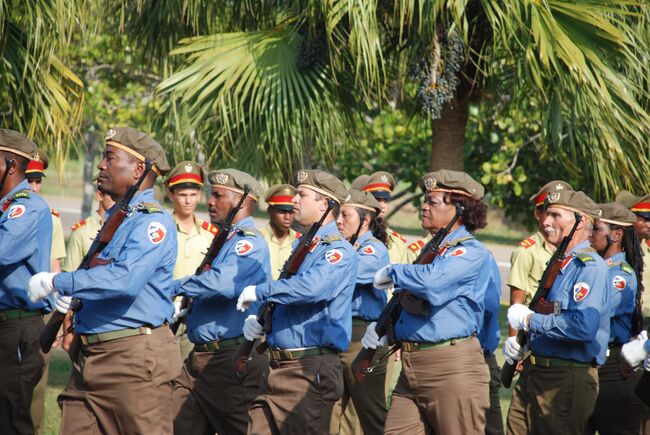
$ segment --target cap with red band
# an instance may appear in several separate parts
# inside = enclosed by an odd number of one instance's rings
[[[204,172],[202,167],[198,163],[191,161],[183,161],[173,168],[168,177],[164,183],[169,189],[180,188],[202,188],[204,181]]]
[[[546,199],[549,193],[555,192],[563,190],[573,191],[574,190],[570,184],[564,181],[560,180],[554,180],[547,183],[536,193],[530,197],[530,201],[537,207],[543,206]]]
[[[280,184],[269,187],[266,193],[265,200],[270,207],[282,210],[292,211],[294,207],[293,201],[293,197],[296,193],[296,189],[292,186],[287,184]]]
[[[43,151],[38,148],[32,155],[32,157],[28,163],[25,174],[27,178],[40,178],[45,177],[45,171],[48,167],[49,161],[47,154]]]

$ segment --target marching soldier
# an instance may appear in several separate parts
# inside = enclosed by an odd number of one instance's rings
[[[204,170],[198,163],[191,161],[183,161],[173,168],[164,183],[167,188],[167,194],[173,206],[172,216],[176,225],[177,233],[178,250],[173,275],[175,280],[195,273],[218,230],[216,226],[200,219],[194,214],[201,196],[201,190],[204,183]],[[185,334],[185,325],[181,324],[178,329],[176,335],[179,339],[181,351],[181,357],[184,361],[190,353],[193,346]],[[180,304],[180,298],[176,298],[175,305]]]
[[[45,363],[44,356],[40,350],[38,340],[44,325],[43,314],[50,311],[54,304],[53,298],[49,297],[37,302],[29,301],[24,285],[34,273],[50,270],[50,258],[52,226],[52,217],[48,206],[38,194],[30,189],[25,173],[29,161],[37,148],[33,142],[16,131],[0,128],[0,332],[0,373],[0,419],[4,434],[30,434],[35,432],[34,423],[30,414],[33,391],[42,375]]]
[[[582,192],[575,192],[564,189],[549,194],[545,200],[547,208],[543,221],[544,229],[550,243],[557,247],[576,223],[576,215],[581,218],[568,246],[564,261],[546,299],[552,306],[551,314],[535,313],[522,304],[513,304],[508,311],[508,321],[514,330],[522,329],[530,333],[529,339],[531,355],[518,382],[526,381],[524,404],[526,411],[526,433],[541,434],[555,433],[582,434],[595,405],[598,392],[598,372],[596,366],[604,364],[610,327],[609,289],[606,284],[608,271],[605,262],[589,245],[589,237],[595,219],[600,213],[598,206]],[[515,337],[509,337],[504,344],[504,354],[509,361],[521,361],[526,350],[518,344]],[[522,406],[513,400],[513,406]]]
[[[372,372],[367,374],[363,382],[357,383],[354,378],[351,367],[352,362],[362,348],[361,339],[369,323],[378,319],[387,301],[386,290],[373,288],[373,277],[378,270],[389,264],[389,255],[385,245],[387,236],[384,227],[377,222],[379,211],[379,204],[369,192],[351,189],[348,196],[342,205],[337,221],[338,228],[343,237],[351,243],[356,251],[359,263],[352,303],[352,336],[349,348],[341,354],[342,359],[347,396],[342,399],[341,415],[334,415],[334,425],[341,428],[335,432],[342,434],[364,433],[369,434],[383,433],[387,412],[385,390],[387,358],[385,354],[389,350],[385,348],[376,354],[375,364]]]
[[[311,250],[294,276],[246,288],[239,297],[238,309],[245,309],[254,302],[272,302],[276,307],[273,316],[273,326],[266,339],[270,349],[271,361],[263,380],[260,393],[249,408],[249,434],[302,434],[306,431],[313,433],[329,433],[333,405],[343,394],[343,373],[339,354],[347,349],[351,334],[351,319],[350,310],[357,270],[357,258],[352,246],[340,236],[335,223],[339,210],[336,206],[326,217]],[[297,174],[297,193],[293,199],[297,221],[307,227],[318,221],[327,209],[329,198],[339,204],[344,201],[347,192],[342,182],[326,172],[315,170],[300,170]],[[248,339],[262,337],[262,327],[254,316],[249,316],[243,326]]]
[[[374,280],[375,287],[384,288],[394,285],[422,301],[417,310],[405,303],[394,326],[394,338],[400,343],[402,359],[402,372],[392,398],[385,429],[385,434],[424,433],[464,434],[484,432],[489,401],[489,370],[483,358],[476,358],[483,353],[477,336],[484,321],[484,310],[487,294],[497,283],[494,279],[499,273],[492,254],[471,234],[487,223],[487,208],[481,201],[484,189],[466,173],[443,170],[424,175],[421,185],[426,197],[422,206],[422,227],[435,234],[448,226],[456,213],[456,202],[465,208],[462,217],[453,225],[443,241],[440,253],[431,264],[392,264],[378,271]],[[377,337],[374,321],[368,327],[362,341],[365,348],[374,348],[386,343],[386,337]],[[467,412],[467,403],[472,405],[472,412]]]
[[[278,279],[282,268],[285,262],[291,254],[291,248],[294,241],[300,238],[301,234],[292,229],[291,226],[294,220],[294,208],[292,199],[296,192],[293,186],[285,184],[271,186],[267,191],[265,200],[268,205],[267,212],[269,216],[269,221],[268,225],[260,230],[268,244],[270,253],[271,269],[272,279]]]
[[[55,293],[80,299],[81,307],[74,314],[74,331],[80,342],[79,350],[72,355],[73,368],[70,380],[58,399],[62,412],[61,433],[172,433],[172,380],[180,373],[181,363],[177,343],[167,325],[174,312],[170,288],[177,247],[175,227],[171,218],[154,199],[153,187],[156,176],[163,175],[170,170],[162,146],[143,132],[127,127],[110,129],[106,136],[106,147],[98,164],[99,174],[98,179],[103,191],[117,201],[144,175],[146,159],[153,161],[152,171],[144,178],[139,190],[130,202],[127,216],[96,260],[99,264],[91,268],[56,274],[40,272],[29,280],[29,298],[34,301]],[[115,205],[108,213],[117,212]]]
[[[386,217],[388,210],[388,204],[392,197],[392,192],[395,186],[395,180],[390,173],[383,171],[379,171],[369,175],[361,175],[352,182],[351,189],[362,190],[370,192],[378,202],[380,206],[379,220],[385,222],[388,236],[388,247],[391,263],[410,263],[415,259],[415,255],[409,250],[406,239],[396,231],[387,227]]]
[[[634,227],[636,216],[622,205],[614,202],[599,205],[603,215],[596,221],[590,240],[592,247],[605,259],[609,269],[608,284],[610,291],[611,325],[606,363],[599,368],[599,390],[596,405],[588,424],[586,433],[593,434],[597,431],[604,434],[613,433],[642,433],[644,406],[634,392],[641,375],[640,371],[626,379],[621,376],[621,347],[636,336],[642,329],[642,315],[640,309],[640,298],[643,288],[638,280],[643,268],[639,240]]]
[[[174,405],[176,409],[174,432],[178,434],[201,434],[217,432],[221,434],[239,434],[246,433],[248,419],[248,407],[257,394],[268,360],[266,356],[257,356],[248,362],[248,371],[239,379],[233,371],[231,362],[239,344],[243,342],[242,330],[246,314],[236,311],[235,306],[238,298],[245,286],[262,284],[268,281],[270,276],[269,251],[264,239],[255,227],[252,217],[261,189],[260,183],[248,174],[234,169],[223,169],[210,173],[209,180],[212,186],[212,194],[208,202],[209,211],[212,222],[223,226],[231,209],[237,205],[244,193],[244,186],[248,185],[251,189],[242,207],[236,215],[227,240],[213,261],[211,270],[175,281],[176,292],[193,300],[186,319],[188,337],[194,345],[194,349],[185,362],[182,373],[174,382]]]

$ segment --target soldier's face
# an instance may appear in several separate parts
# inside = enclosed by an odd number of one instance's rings
[[[327,199],[323,196],[310,189],[303,186],[298,186],[296,195],[293,198],[295,219],[302,225],[307,226],[317,222],[327,208]],[[318,200],[317,197],[321,197]]]
[[[421,209],[422,219],[422,227],[434,234],[446,227],[454,216],[456,211],[454,204],[444,202],[444,192],[428,192],[425,196]]]
[[[386,199],[382,199],[376,198],[380,208],[380,212],[378,216],[378,218],[383,219],[385,218],[388,208],[388,202]]]
[[[39,179],[29,179],[29,183],[32,190],[37,193],[40,193],[42,186],[42,179],[38,178]]]
[[[271,223],[278,228],[288,231],[292,224],[294,219],[294,214],[293,210],[290,211],[278,209],[270,206],[267,210]]]
[[[543,220],[544,233],[546,234],[548,242],[555,246],[559,245],[564,237],[568,235],[575,222],[575,216],[573,212],[559,207],[549,206]]]
[[[638,234],[641,239],[646,239],[650,238],[650,219],[645,218],[637,215],[636,223],[634,224]]]
[[[223,224],[225,221],[228,214],[232,208],[236,206],[239,199],[240,199],[241,195],[235,192],[218,186],[212,186],[212,193],[208,201],[208,211],[213,224]]]
[[[188,217],[193,214],[198,204],[200,197],[200,190],[195,188],[176,188],[168,191],[168,196],[171,201],[172,202],[175,214],[181,217]]]
[[[360,223],[360,218],[358,212],[354,206],[346,205],[342,205],[341,210],[338,217],[336,221],[339,232],[344,236],[346,240],[350,240],[355,233]]]
[[[140,161],[130,154],[123,150],[110,145],[107,145],[97,166],[99,170],[98,181],[102,191],[115,199],[122,196],[130,185],[134,185],[138,179],[138,164],[144,166]]]
[[[608,224],[603,222],[597,219],[594,225],[593,230],[589,238],[591,246],[599,253],[603,253],[607,247],[607,237],[610,233],[610,229]]]

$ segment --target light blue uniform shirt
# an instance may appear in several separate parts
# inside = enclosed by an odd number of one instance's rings
[[[626,344],[632,336],[632,318],[636,305],[637,277],[632,268],[626,263],[625,252],[615,254],[606,261],[609,268],[608,282],[611,289],[610,296],[611,318],[609,343]]]
[[[379,269],[388,265],[390,261],[388,251],[385,245],[373,236],[372,231],[368,231],[358,238],[356,243],[357,247],[356,253],[359,261],[355,288],[352,301],[352,316],[367,320],[377,320],[387,302],[387,298],[386,291],[374,288],[373,284],[374,276]]]

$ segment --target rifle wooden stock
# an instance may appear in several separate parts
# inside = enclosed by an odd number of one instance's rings
[[[538,288],[528,307],[534,312],[547,315],[553,313],[553,305],[547,301],[547,297],[562,267],[565,253],[582,218],[579,213],[574,213],[575,217],[575,222],[569,234],[563,239],[551,258],[547,266],[539,283]],[[511,386],[515,371],[516,361],[511,364],[506,361],[501,370],[501,381],[504,387],[508,388]],[[517,343],[523,348],[528,341],[528,337],[524,330],[518,330],[516,337]]]
[[[414,305],[419,305],[422,310],[426,301],[417,298],[405,291],[398,291],[396,289],[391,299],[383,309],[375,325],[375,331],[379,337],[388,335],[389,341],[393,342],[392,332],[393,324],[398,318],[402,308],[403,304]],[[453,226],[462,215],[464,211],[463,207],[459,203],[455,203],[456,213],[452,219],[445,228],[439,231],[424,247],[413,263],[414,264],[431,264],[439,253],[440,246],[447,235]],[[365,375],[373,370],[371,364],[377,349],[362,348],[351,364],[351,369],[356,382],[360,382],[364,379]]]
[[[111,240],[119,227],[123,222],[129,212],[129,204],[135,195],[139,190],[142,183],[151,170],[153,165],[152,161],[148,159],[145,162],[145,168],[142,175],[135,184],[128,187],[123,197],[119,199],[115,210],[102,226],[77,270],[88,269],[98,266],[110,263],[109,260],[96,258]],[[66,316],[54,310],[50,319],[44,328],[40,336],[39,341],[41,349],[44,353],[48,353],[57,337],[59,330]],[[75,311],[81,310],[81,301],[74,297],[69,309]]]
[[[328,205],[326,210],[318,221],[312,225],[304,236],[300,240],[298,245],[284,264],[279,279],[286,279],[296,274],[312,247],[313,240],[324,221],[336,204],[334,200],[328,198]],[[246,369],[246,364],[250,357],[255,341],[245,340],[238,347],[232,361],[234,370],[237,375],[244,373]],[[275,304],[271,302],[265,302],[259,309],[257,315],[257,321],[263,328],[266,333],[270,333],[272,329],[272,316],[275,308]],[[258,348],[259,354],[263,353],[266,347],[265,343]]]

